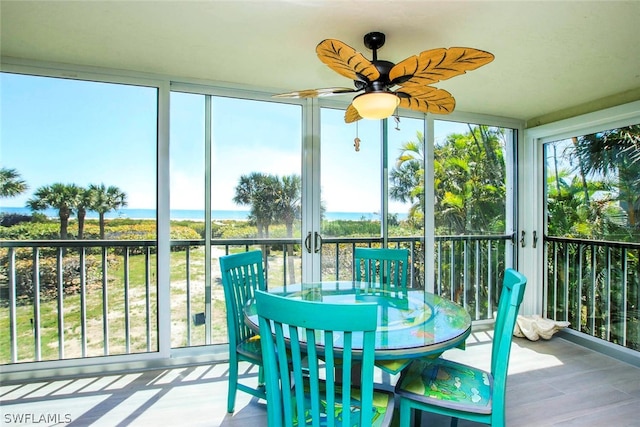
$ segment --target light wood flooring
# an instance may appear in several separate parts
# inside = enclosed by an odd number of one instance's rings
[[[146,371],[128,374],[8,384],[0,385],[0,407],[3,426],[47,426],[51,425],[70,426],[266,426],[266,407],[264,403],[242,392],[238,394],[235,414],[226,414],[227,364],[221,364]],[[530,342],[520,338],[514,338],[509,372],[507,406],[507,425],[511,427],[522,426],[552,426],[611,427],[640,426],[640,369],[555,336],[551,341]],[[485,332],[474,332],[469,339],[466,350],[451,350],[445,353],[446,357],[488,369],[491,336]],[[447,418],[426,414],[422,418],[422,425],[436,427],[450,425]],[[243,376],[246,381],[256,381],[257,370],[247,364]],[[379,376],[378,380],[393,384],[395,377]],[[460,421],[459,426],[466,427],[478,424]]]

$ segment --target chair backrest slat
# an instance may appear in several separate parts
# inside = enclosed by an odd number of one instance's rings
[[[234,348],[238,343],[255,335],[244,322],[243,315],[243,310],[247,301],[253,298],[256,289],[265,290],[265,281],[262,251],[258,250],[224,256],[219,258],[227,313],[227,324],[230,348]]]
[[[356,281],[364,281],[373,283],[379,286],[379,288],[389,291],[406,293],[407,283],[407,275],[409,260],[409,251],[406,249],[362,248],[356,247],[354,251],[354,275]]]
[[[371,425],[373,414],[373,375],[375,340],[377,321],[377,303],[339,304],[298,300],[256,291],[256,301],[265,368],[269,425],[280,425],[293,426],[294,420],[303,418],[316,427],[321,424],[351,426],[355,415],[350,410],[352,399],[360,399],[362,406],[359,425]],[[358,357],[360,396],[351,395],[352,372],[355,368],[353,360]],[[341,420],[337,420],[334,408],[342,407]],[[334,375],[335,370],[342,370],[342,375],[338,380]],[[301,362],[307,360],[306,366]]]
[[[507,374],[511,348],[513,333],[520,305],[523,299],[527,281],[526,277],[517,271],[509,268],[505,270],[505,274],[498,307],[494,329],[494,334],[492,346],[491,363],[491,371],[494,380],[493,399],[493,413],[504,413]]]

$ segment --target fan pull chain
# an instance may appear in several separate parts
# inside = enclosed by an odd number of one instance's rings
[[[358,152],[360,151],[360,143],[361,141],[358,136],[358,122],[356,122],[356,136],[354,139],[354,143],[355,151]]]
[[[394,119],[396,123],[396,125],[395,130],[400,131],[400,126],[399,128],[400,122],[400,118],[399,116],[397,107],[396,106],[395,116],[394,114]]]

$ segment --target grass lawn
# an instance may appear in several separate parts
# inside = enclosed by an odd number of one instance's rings
[[[129,353],[157,351],[157,303],[156,258],[152,253],[150,260],[150,272],[149,301],[147,302],[145,255],[130,255],[129,260],[129,282],[127,304],[125,304],[125,274],[122,256],[108,268],[107,308],[108,339],[105,339],[103,309],[103,291],[101,283],[88,284],[85,293],[86,326],[85,333],[86,340],[83,344],[81,317],[81,294],[65,295],[62,301],[62,317],[64,358],[82,357],[82,347],[86,345],[86,357],[105,355],[105,344],[110,355],[127,353],[127,336],[129,343]],[[184,252],[171,252],[171,289],[172,347],[185,346],[187,337],[182,331],[187,329],[185,256]],[[53,299],[40,301],[40,342],[41,360],[57,360],[60,354],[59,321],[59,311],[57,295],[53,295]],[[34,304],[19,304],[16,311],[18,362],[36,361],[34,325]],[[192,310],[204,311],[204,251],[200,248],[193,248],[190,255],[191,297]],[[0,307],[0,330],[5,331],[0,338],[0,364],[11,363],[11,352],[9,307],[5,306]],[[192,329],[192,341],[204,343],[204,331],[202,327]],[[151,334],[147,332],[147,303],[150,309],[148,315]],[[125,328],[128,313],[129,335]],[[226,340],[226,324],[221,327]],[[148,337],[151,348],[147,349]]]
[[[86,287],[84,306],[86,311],[85,338],[83,342],[81,311],[83,302],[79,293],[64,296],[62,301],[63,359],[83,357],[83,346],[87,357],[158,351],[156,256],[152,253],[149,259],[149,295],[147,300],[145,255],[129,255],[128,288],[125,293],[125,263],[122,255],[114,256],[114,262],[109,262],[107,292],[107,335],[105,335],[105,320],[103,314],[104,291],[101,283],[89,283]],[[188,254],[188,264],[186,251],[172,251],[170,272],[171,288],[171,348],[205,345],[205,325],[195,326],[191,319],[194,314],[205,312],[205,260],[203,247],[192,247]],[[56,360],[60,358],[60,347],[58,305],[57,295],[52,295],[50,300],[40,300],[40,360]],[[211,344],[227,343],[226,312],[217,257],[224,255],[224,249],[212,248],[211,297],[212,303]],[[32,302],[17,306],[17,346],[18,362],[36,361],[36,346],[34,330],[34,306]],[[0,336],[0,364],[11,363],[11,352],[9,308],[5,305],[0,308],[0,330],[7,331]],[[281,255],[273,253],[269,261],[269,282],[281,283],[283,279]],[[129,334],[126,329],[127,314]],[[299,258],[295,261],[299,269]],[[151,308],[147,314],[147,304]]]

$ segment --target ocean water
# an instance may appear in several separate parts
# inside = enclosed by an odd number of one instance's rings
[[[155,219],[156,215],[156,209],[138,209],[124,208],[118,210],[109,212],[105,214],[105,218],[110,219],[118,218],[141,219]],[[355,212],[325,212],[325,219],[330,220],[379,220],[379,215],[375,213]],[[246,220],[249,214],[249,210],[212,210],[212,220]],[[171,211],[171,220],[185,220],[204,221],[204,210],[191,210],[177,209]],[[20,207],[0,207],[0,213],[29,215],[33,212],[28,208]],[[51,218],[58,218],[58,211],[55,209],[47,209],[40,212]],[[87,212],[86,219],[98,219],[98,214],[95,212]],[[406,219],[407,214],[397,214],[400,220]]]

